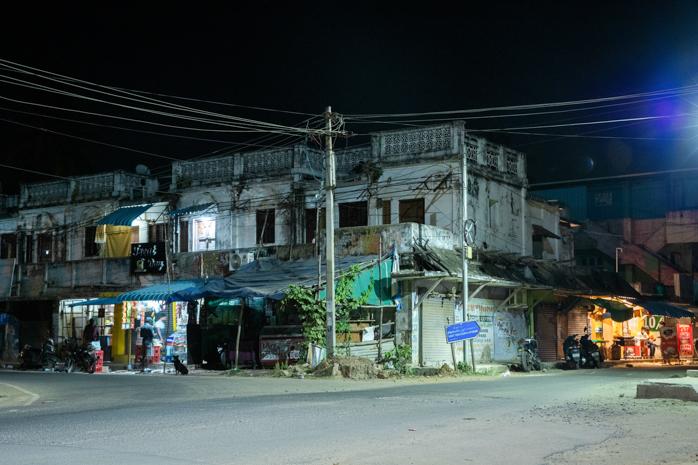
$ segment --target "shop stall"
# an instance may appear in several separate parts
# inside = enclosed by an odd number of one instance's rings
[[[605,299],[589,299],[591,310],[588,314],[590,331],[592,340],[601,346],[607,359],[612,360],[662,360],[666,361],[686,359],[692,359],[694,355],[693,330],[695,315],[688,310],[677,305],[665,302],[611,298]]]

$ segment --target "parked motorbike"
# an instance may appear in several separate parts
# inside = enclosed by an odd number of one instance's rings
[[[231,368],[231,363],[229,351],[229,345],[227,342],[217,343],[216,347],[218,356],[218,360],[223,369],[227,369]]]
[[[25,345],[20,352],[19,356],[20,366],[21,369],[41,368],[48,369],[54,369],[58,361],[58,357],[55,351],[53,339],[49,338],[44,343],[41,348]]]
[[[586,334],[581,337],[579,342],[580,348],[580,367],[589,368],[599,368],[603,360],[603,356],[597,344],[590,340],[590,336]]]
[[[580,346],[579,341],[577,338],[577,334],[574,334],[567,337],[563,343],[563,351],[565,358],[565,364],[568,369],[576,369],[580,367],[581,359]]]
[[[519,340],[519,348],[518,348],[520,359],[521,368],[524,372],[528,372],[532,370],[541,370],[541,363],[538,354],[538,346],[537,341],[533,338],[524,338]]]
[[[91,374],[95,372],[96,368],[97,358],[92,347],[79,344],[77,340],[70,338],[64,344],[64,354],[65,370],[69,373],[77,369],[78,369]]]

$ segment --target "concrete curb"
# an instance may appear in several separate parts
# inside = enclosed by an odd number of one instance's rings
[[[692,374],[684,378],[675,378],[655,380],[647,380],[637,385],[636,398],[641,399],[652,399],[661,398],[674,399],[686,401],[698,402],[698,376]],[[687,370],[692,371],[696,372],[696,370]]]

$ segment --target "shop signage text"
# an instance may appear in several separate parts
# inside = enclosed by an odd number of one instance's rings
[[[153,243],[137,243],[131,245],[131,266],[133,274],[154,273],[159,273],[161,274],[166,272],[166,265],[165,242],[155,242]]]

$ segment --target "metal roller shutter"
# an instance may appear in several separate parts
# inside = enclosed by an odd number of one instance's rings
[[[588,326],[589,322],[588,323],[587,311],[586,309],[577,307],[572,309],[568,313],[567,323],[568,335],[577,334],[580,338],[584,333],[584,328]]]
[[[540,304],[535,311],[535,318],[536,338],[539,344],[539,355],[542,361],[551,362],[558,360],[557,349],[558,344],[557,329],[557,311],[555,306]]]
[[[422,324],[420,325],[422,333],[422,365],[427,366],[440,367],[445,363],[449,365],[453,365],[450,345],[446,341],[444,328],[449,322],[453,324],[454,305],[452,300],[446,299],[426,299],[422,304]]]

